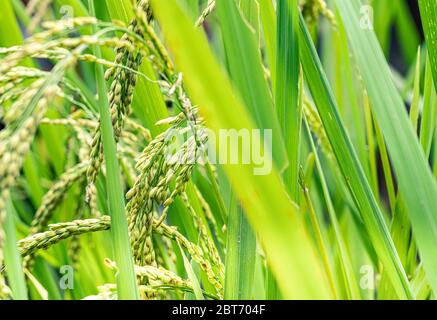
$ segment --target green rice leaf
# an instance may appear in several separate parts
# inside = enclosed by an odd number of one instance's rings
[[[5,46],[15,44],[22,39],[22,35],[19,26],[16,21],[13,8],[10,0],[5,0],[7,1],[3,1],[3,7],[0,13],[0,22],[2,26],[0,29],[0,42],[2,46]]]
[[[435,251],[437,244],[437,217],[435,213],[437,206],[437,184],[433,177],[413,128],[408,119],[403,102],[393,82],[390,71],[377,40],[372,30],[360,28],[360,0],[337,0],[337,4],[346,27],[351,45],[369,94],[373,111],[386,141],[388,150],[393,164],[395,175],[398,179],[400,192],[404,200],[413,227],[413,231],[425,269],[433,290],[437,290],[437,258]]]
[[[423,26],[427,43],[430,61],[432,68],[435,88],[437,92],[437,2],[434,0],[419,0],[418,2],[419,4]]]
[[[256,253],[256,237],[246,217],[242,208],[238,204],[237,199],[233,199],[231,202],[232,207],[228,218],[227,237],[226,267],[225,278],[225,294],[224,298],[228,300],[245,300],[252,298],[254,276],[255,271]]]
[[[298,90],[299,68],[299,52],[298,29],[298,0],[277,1],[277,34],[276,79],[275,106],[278,118],[282,129],[282,133],[286,144],[289,166],[284,176],[285,184],[289,189],[293,200],[297,202],[299,193],[298,177],[301,122],[301,110],[298,102],[299,88]]]
[[[15,224],[14,220],[16,216],[15,210],[11,201],[9,200],[6,205],[7,213],[4,229],[5,233],[5,254],[4,252],[5,260],[6,270],[11,288],[13,297],[16,300],[26,300],[28,299],[26,282],[25,279],[22,266],[22,260],[17,245]]]
[[[348,299],[356,300],[361,298],[361,296],[356,277],[352,265],[351,259],[348,252],[336,213],[329,193],[328,186],[319,157],[318,152],[316,148],[312,137],[311,137],[307,122],[305,120],[306,127],[310,141],[311,149],[314,155],[315,159],[316,168],[320,177],[321,184],[323,192],[324,200],[325,200],[332,227],[335,239],[336,246],[339,253],[339,259],[340,269],[345,280],[345,285]]]
[[[417,52],[417,57],[415,73],[415,77],[413,91],[413,97],[411,106],[410,111],[410,120],[413,126],[414,131],[417,132],[418,126],[420,107],[420,93],[421,71],[421,57],[420,46]]]
[[[281,279],[279,285],[285,298],[326,298],[330,296],[326,283],[322,276],[320,262],[315,258],[314,250],[303,228],[302,222],[298,216],[295,205],[291,203],[283,188],[279,174],[273,169],[271,173],[266,175],[253,175],[254,163],[247,165],[224,165],[225,170],[236,193],[254,229],[259,235],[268,256],[269,262],[277,278]],[[191,22],[174,0],[165,1],[155,0],[152,5],[161,24],[166,38],[172,49],[177,64],[184,75],[187,88],[195,103],[199,104],[201,112],[207,120],[208,125],[216,134],[221,129],[252,130],[254,126],[240,98],[236,96],[231,84],[216,61],[210,49],[204,34],[194,28]],[[248,150],[241,147],[232,151],[240,155]]]
[[[272,82],[273,92],[275,92],[276,82],[276,23],[275,10],[273,5],[273,1],[269,0],[259,0],[260,12],[260,16],[267,55],[271,81]]]
[[[187,272],[188,276],[188,277],[191,281],[193,285],[193,288],[194,294],[197,300],[204,300],[204,298],[200,284],[199,280],[196,275],[194,271],[190,261],[189,261],[179,243],[178,242],[180,252],[182,256],[185,268]]]
[[[300,16],[300,41],[301,59],[306,79],[319,112],[320,116],[341,170],[347,185],[355,201],[373,245],[383,265],[389,272],[396,291],[403,298],[412,298],[411,290],[404,270],[397,254],[382,213],[375,198],[350,140],[346,132],[345,127],[340,117],[336,102],[322,67],[315,48],[302,16]]]
[[[222,32],[226,54],[228,68],[232,82],[248,109],[248,111],[257,126],[263,133],[265,129],[272,130],[272,134],[275,140],[272,146],[273,150],[273,158],[277,167],[280,171],[284,170],[287,165],[287,157],[281,134],[281,130],[273,109],[273,104],[265,78],[254,31],[249,29],[236,5],[235,1],[223,0],[217,0],[217,12]]]

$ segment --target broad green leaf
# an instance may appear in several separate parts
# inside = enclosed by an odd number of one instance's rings
[[[307,169],[307,173],[303,172],[303,167],[300,173],[300,182],[304,199],[305,201],[306,209],[302,204],[301,207],[302,212],[307,211],[309,216],[314,235],[315,241],[317,245],[319,252],[323,262],[324,268],[325,273],[328,280],[333,297],[335,300],[339,297],[336,283],[334,277],[333,267],[329,258],[327,243],[329,243],[328,239],[325,235],[322,230],[323,223],[320,224],[321,220],[315,210],[313,202],[311,198],[310,192],[305,180],[308,175],[310,171],[313,171],[313,164],[310,164]],[[311,154],[308,156],[314,158],[314,156]]]
[[[346,107],[344,111],[346,117],[350,111],[352,119],[346,123],[348,131],[351,137],[352,142],[357,150],[357,154],[365,172],[368,178],[371,176],[368,163],[370,162],[370,156],[367,148],[366,133],[365,109],[359,102],[363,95],[360,87],[355,84],[356,79],[355,66],[348,58],[350,54],[349,51],[346,34],[343,23],[341,21],[337,21],[338,25],[338,32],[333,35],[338,35],[339,55],[335,58],[337,59],[335,63],[340,66],[340,70],[344,70],[344,78],[342,84],[346,89],[348,99],[343,99],[342,105],[350,105],[349,109]],[[363,105],[366,102],[364,98]],[[327,53],[332,52],[328,50]]]
[[[259,0],[260,12],[260,17],[262,25],[262,29],[266,48],[271,81],[272,83],[273,91],[275,91],[276,71],[276,22],[275,11],[272,0]]]
[[[234,1],[220,0],[217,5],[217,11],[226,53],[228,72],[238,93],[245,98],[246,105],[251,106],[250,113],[261,115],[255,118],[260,128],[265,129],[271,128],[267,121],[269,120],[276,126],[276,130],[272,136],[280,135],[279,127],[273,113],[273,106],[264,77],[257,45],[257,24],[255,3],[251,1],[240,1],[241,13]],[[256,253],[256,237],[241,207],[230,188],[231,198],[227,226],[227,239],[225,285],[225,299],[251,299]],[[283,160],[277,157],[277,166],[283,167],[286,161],[284,152]],[[274,149],[273,152],[277,154],[284,149]],[[250,26],[245,24],[250,22]]]
[[[224,164],[225,170],[236,193],[254,229],[259,235],[268,256],[269,262],[277,278],[281,280],[279,284],[285,298],[326,298],[330,296],[326,283],[321,273],[320,261],[316,259],[314,250],[304,229],[295,206],[289,199],[284,189],[278,172],[274,169],[268,175],[254,175],[255,165],[253,163],[246,165]],[[252,130],[254,125],[241,100],[235,93],[229,80],[224,74],[214,57],[203,33],[193,27],[191,22],[174,0],[163,1],[153,0],[152,4],[165,36],[171,47],[177,64],[184,76],[186,86],[194,102],[200,106],[200,110],[207,121],[208,126],[216,133],[221,129]],[[249,152],[248,148],[240,145],[234,152],[241,156],[245,152]],[[258,137],[252,137],[257,144]]]
[[[387,148],[393,163],[394,171],[399,184],[400,193],[407,209],[413,228],[413,234],[416,240],[423,263],[433,290],[437,290],[437,257],[436,253],[437,243],[437,218],[436,214],[437,202],[437,184],[433,177],[413,128],[408,119],[404,104],[394,84],[391,73],[375,35],[372,30],[360,28],[360,0],[337,0],[337,4],[346,28],[353,51],[368,91],[373,111],[387,144]]]
[[[233,84],[245,103],[251,116],[257,126],[261,131],[264,139],[264,130],[272,130],[272,135],[274,140],[271,147],[273,150],[273,158],[277,167],[281,172],[287,165],[287,156],[281,136],[281,130],[274,112],[273,104],[265,78],[257,44],[254,34],[245,23],[241,14],[234,1],[224,0],[217,0],[217,11],[224,41],[228,71]]]
[[[188,8],[192,14],[192,18],[194,23],[198,17],[200,13],[200,8],[199,6],[201,1],[199,0],[182,0]]]
[[[231,202],[232,207],[229,211],[229,215],[227,225],[227,232],[225,284],[225,294],[224,298],[228,300],[246,300],[252,298],[254,275],[255,271],[256,253],[256,236],[249,223],[237,199],[233,199]]]
[[[420,107],[420,93],[421,71],[421,63],[420,47],[417,52],[417,57],[415,73],[415,77],[413,91],[413,96],[412,103],[410,109],[410,120],[413,126],[414,131],[417,132],[418,126]]]
[[[133,9],[132,4],[133,2],[129,0],[106,0],[107,7],[110,13],[112,19],[115,19],[123,22],[127,24],[129,23],[133,16]]]
[[[186,269],[188,276],[192,283],[193,287],[194,294],[197,300],[204,300],[204,298],[200,284],[198,279],[194,271],[190,261],[189,261],[179,243],[179,249],[183,259],[185,269]]]
[[[320,177],[323,194],[332,226],[336,246],[339,253],[339,262],[342,275],[345,280],[345,285],[348,299],[356,300],[361,298],[360,292],[354,270],[353,269],[351,260],[341,230],[329,192],[328,186],[320,159],[312,137],[311,137],[308,125],[305,120],[306,127],[310,141],[311,149],[315,158],[316,169]]]
[[[250,0],[239,0],[239,7],[243,17],[244,17],[246,23],[248,23],[252,29],[253,32],[256,40],[257,44],[260,44],[260,21],[259,6],[258,2]]]
[[[3,1],[2,10],[0,10],[0,25],[1,23],[0,32],[0,46],[8,46],[22,42],[22,35],[18,24],[17,23],[11,3],[11,0],[7,0]]]

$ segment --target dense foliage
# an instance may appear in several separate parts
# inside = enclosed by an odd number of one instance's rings
[[[434,299],[437,288],[437,4],[435,0],[408,1],[402,0],[200,0],[4,0],[0,15],[0,299]]]

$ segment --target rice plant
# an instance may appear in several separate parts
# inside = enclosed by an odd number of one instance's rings
[[[100,0],[4,0],[0,16],[0,300],[122,300],[321,299],[434,299],[437,288],[437,1],[433,0]]]

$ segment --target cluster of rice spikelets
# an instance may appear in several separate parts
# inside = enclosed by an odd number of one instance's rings
[[[96,182],[103,163],[103,148],[99,119],[89,100],[66,76],[67,71],[75,67],[79,61],[101,64],[108,68],[105,76],[109,84],[108,99],[110,103],[112,122],[119,152],[118,156],[128,169],[126,179],[132,183],[126,196],[128,200],[126,210],[137,273],[143,298],[153,298],[162,296],[169,290],[194,291],[191,282],[183,279],[170,270],[165,269],[163,253],[176,260],[172,240],[182,248],[198,263],[217,292],[216,298],[223,297],[224,266],[215,244],[218,228],[211,230],[191,205],[186,190],[194,168],[203,156],[202,147],[207,141],[203,120],[198,116],[196,107],[192,105],[183,88],[182,76],[176,73],[168,53],[150,25],[151,16],[147,1],[140,1],[135,11],[136,16],[128,26],[117,25],[126,31],[120,36],[108,36],[103,32],[80,37],[72,31],[100,23],[96,18],[84,17],[58,21],[42,22],[41,11],[49,5],[50,1],[30,3],[28,8],[34,15],[29,31],[41,25],[44,30],[27,39],[23,45],[7,48],[0,48],[1,69],[0,90],[1,119],[7,126],[0,134],[0,180],[2,192],[0,198],[0,226],[4,221],[10,189],[15,187],[24,159],[30,148],[41,124],[69,128],[72,133],[69,139],[79,146],[76,156],[77,162],[66,167],[64,172],[45,194],[31,224],[29,236],[19,241],[18,246],[24,258],[24,268],[32,272],[32,258],[42,249],[46,249],[66,239],[73,239],[72,256],[79,253],[79,242],[75,241],[82,234],[103,231],[110,228],[110,217],[101,214],[98,207]],[[129,117],[135,88],[141,63],[145,58],[150,60],[164,80],[159,81],[162,90],[181,111],[179,115],[160,121],[157,125],[168,126],[167,130],[152,139],[148,130]],[[71,187],[85,183],[89,186],[81,192],[83,201],[89,205],[89,213],[78,213],[91,218],[51,224],[47,223],[57,219],[55,214]],[[189,240],[175,228],[166,224],[168,211],[178,196],[187,209],[200,236],[198,245]],[[85,50],[93,45],[112,48],[117,52],[114,62],[95,57]],[[45,118],[48,108],[56,108],[62,100],[74,107],[66,117],[57,119]],[[55,64],[50,72],[20,65],[28,58],[48,59]],[[99,288],[99,298],[116,297],[116,285],[108,284]],[[208,204],[202,197],[202,213],[208,216],[207,221],[214,223]],[[155,237],[161,237],[167,252],[154,250]],[[0,273],[0,291],[3,297],[11,295]],[[2,253],[3,235],[0,229],[0,265],[4,265]],[[77,205],[86,212],[86,205]],[[180,141],[175,144],[175,137]]]

